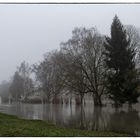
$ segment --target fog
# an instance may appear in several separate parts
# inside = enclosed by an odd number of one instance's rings
[[[67,41],[71,37],[71,33],[74,27],[94,27],[96,26],[100,33],[109,35],[110,30],[110,26],[113,18],[116,13],[123,24],[132,24],[136,26],[136,27],[140,27],[140,5],[130,4],[86,4],[25,4],[0,4],[0,67],[1,65],[0,74],[0,82],[4,80],[9,80],[15,71],[17,66],[24,60],[31,64],[36,63],[43,59],[43,54],[50,51],[55,49],[59,49],[59,44],[63,41]]]

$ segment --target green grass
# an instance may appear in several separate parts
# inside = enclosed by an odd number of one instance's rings
[[[48,137],[61,136],[77,136],[75,137],[82,136],[131,136],[127,134],[124,134],[118,133],[112,132],[105,131],[107,132],[101,131],[91,131],[83,130],[63,128],[49,123],[45,121],[37,120],[29,120],[21,119],[15,116],[3,114],[4,113],[0,113],[0,136],[20,136],[18,137],[26,136],[35,137],[33,136],[45,137],[50,136]]]

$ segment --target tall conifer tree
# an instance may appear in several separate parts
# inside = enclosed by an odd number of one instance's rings
[[[104,44],[105,46],[106,51],[105,53],[106,57],[105,61],[109,70],[108,73],[108,82],[107,87],[110,99],[111,98],[115,103],[116,108],[126,102],[130,103],[128,104],[130,105],[137,102],[137,99],[139,95],[137,88],[139,83],[137,77],[137,73],[135,67],[134,59],[135,53],[133,49],[129,47],[130,42],[130,38],[128,38],[125,30],[123,26],[117,16],[115,16],[113,20],[113,22],[111,26],[111,37],[106,37],[106,40]]]

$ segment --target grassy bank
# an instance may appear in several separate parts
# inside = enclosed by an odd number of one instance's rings
[[[47,121],[35,120],[29,120],[21,119],[15,116],[8,115],[0,113],[0,136],[41,136],[39,137],[46,136],[130,136],[126,134],[125,134],[110,132],[105,132],[89,131],[83,130],[71,129],[67,129],[61,128],[59,127],[46,122]]]

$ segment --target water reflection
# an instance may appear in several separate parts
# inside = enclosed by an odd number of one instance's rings
[[[4,113],[16,115],[23,118],[30,119],[35,119],[46,120],[50,122],[61,126],[73,128],[77,128],[89,130],[110,130],[129,133],[135,134],[139,136],[140,136],[140,117],[139,115],[140,113],[138,109],[129,110],[125,107],[121,109],[116,111],[115,109],[110,106],[104,107],[102,108],[98,107],[94,108],[92,104],[87,104],[81,107],[82,106],[78,106],[71,104],[72,105],[66,104],[44,104],[46,105],[38,104],[31,104],[15,103],[17,104],[13,104],[9,105],[5,104],[0,105],[0,112],[4,112]]]
[[[135,110],[129,110],[128,112],[122,111],[118,112],[120,111],[115,112],[111,115],[110,116],[110,120],[111,120],[108,124],[108,128],[111,130],[129,133],[135,134],[134,133],[140,136],[140,121],[139,112]]]

